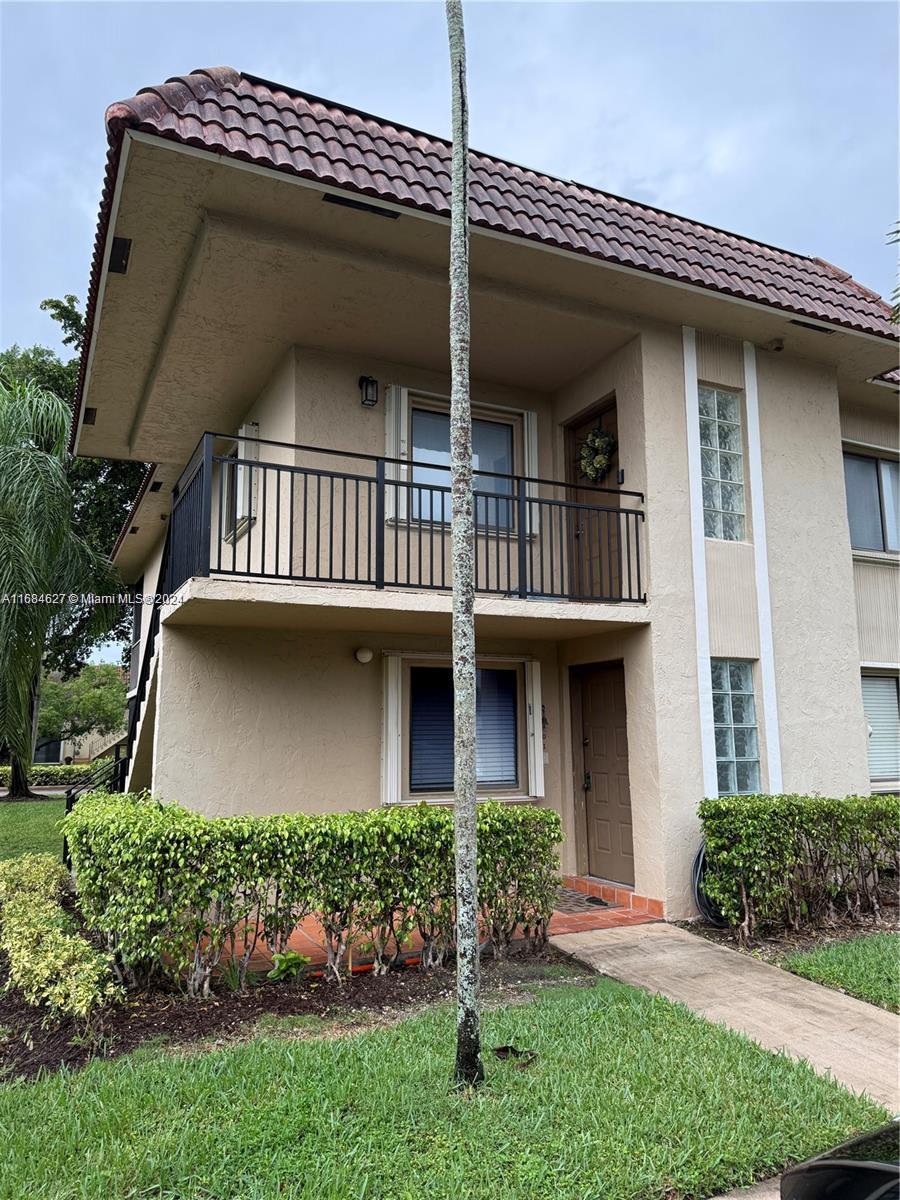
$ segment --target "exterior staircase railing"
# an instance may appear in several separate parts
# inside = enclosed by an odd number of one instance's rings
[[[116,745],[113,759],[103,763],[88,778],[69,788],[65,794],[65,813],[71,812],[78,799],[88,792],[102,789],[112,792],[124,792],[128,781],[129,771],[133,758],[137,733],[150,682],[150,672],[154,656],[154,649],[159,630],[162,599],[166,585],[169,550],[169,536],[167,532],[160,566],[159,581],[154,598],[136,689],[128,716],[127,736]],[[63,841],[63,859],[67,866],[72,866],[67,841]]]

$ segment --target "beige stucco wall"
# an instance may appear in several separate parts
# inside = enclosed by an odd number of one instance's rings
[[[155,721],[153,788],[157,794],[214,815],[284,811],[326,812],[368,808],[380,804],[384,671],[383,651],[450,654],[448,638],[376,634],[371,632],[315,634],[277,631],[179,628],[164,624]],[[543,702],[548,716],[545,738],[545,802],[561,812],[559,700],[555,644],[483,639],[479,653],[534,658],[541,664]],[[374,650],[373,661],[362,665],[353,656],[360,645]]]
[[[646,492],[643,551],[650,626],[552,642],[516,638],[480,643],[482,653],[534,654],[541,662],[547,748],[544,802],[560,810],[566,832],[563,871],[584,870],[583,800],[573,778],[568,670],[573,665],[622,659],[625,669],[637,892],[664,900],[671,918],[691,914],[690,867],[700,837],[696,809],[703,792],[692,571],[682,330],[649,324],[642,334],[552,395],[475,382],[474,401],[535,411],[539,422],[540,473],[561,479],[565,473],[564,425],[614,394],[617,399],[620,453],[627,488]],[[415,635],[200,628],[166,625],[154,720],[153,786],[160,794],[214,812],[343,809],[380,802],[383,685],[381,650],[445,650],[446,639]],[[853,582],[840,457],[841,428],[833,373],[811,363],[759,351],[758,358],[760,422],[781,745],[786,789],[840,793],[865,789],[867,776]],[[296,347],[281,364],[266,392],[246,416],[260,421],[260,436],[380,454],[385,450],[384,384],[398,383],[423,392],[447,394],[447,377],[361,356],[339,356]],[[756,586],[752,544],[706,543],[711,654],[754,659],[764,774],[766,729],[762,714]],[[737,388],[744,382],[739,343],[699,336],[701,378]],[[374,374],[382,386],[382,403],[373,410],[359,405],[358,375]],[[376,660],[363,668],[352,655],[359,644],[373,647]]]
[[[630,780],[634,826],[636,892],[664,900],[669,916],[686,916],[693,910],[689,892],[690,866],[697,847],[699,832],[696,811],[702,792],[687,467],[687,452],[681,332],[670,327],[649,327],[637,338],[557,394],[554,406],[558,422],[570,421],[613,392],[617,401],[620,461],[625,471],[625,487],[646,492],[644,540],[650,627],[628,635],[610,635],[566,643],[561,650],[561,687],[564,698],[564,723],[568,726],[567,672],[569,665],[622,658],[625,666]],[[573,799],[567,813],[571,840],[577,844],[584,815],[576,806],[581,798],[572,778],[571,745],[562,751],[570,757],[562,785]],[[562,467],[562,434],[557,435],[557,466]]]
[[[868,790],[866,731],[862,708],[852,560],[846,512],[837,388],[833,370],[783,354],[757,351],[759,406],[775,665],[785,790],[839,795]]]

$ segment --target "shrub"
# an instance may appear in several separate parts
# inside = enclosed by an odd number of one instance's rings
[[[707,857],[706,891],[731,925],[739,928],[744,941],[764,926],[785,926],[794,930],[844,916],[857,918],[864,912],[880,913],[879,895],[881,873],[898,868],[897,846],[900,823],[900,798],[894,796],[848,797],[841,799],[793,795],[775,796],[757,795],[704,800],[700,807]]]
[[[423,968],[441,963],[453,939],[453,810],[425,805],[313,816],[298,814],[212,818],[146,796],[93,793],[81,799],[64,822],[85,920],[106,935],[121,979],[130,984],[158,969],[184,979],[192,996],[208,995],[211,974],[228,945],[242,986],[257,940],[263,936],[272,954],[282,954],[299,922],[314,913],[323,928],[329,975],[339,979],[350,939],[360,936],[372,945],[376,971],[385,972],[397,959],[410,932],[418,927],[423,939]],[[552,810],[487,802],[478,807],[480,902],[484,927],[501,955],[520,925],[537,945],[543,942],[555,897],[557,861],[554,847],[561,839],[559,817]]]
[[[88,763],[74,764],[32,764],[28,772],[30,786],[72,786],[86,781],[96,770],[112,760],[107,758]],[[9,787],[10,766],[0,766],[0,787]]]
[[[74,923],[59,902],[69,876],[56,856],[31,854],[0,862],[0,947],[8,958],[10,983],[19,988],[29,1004],[45,1004],[53,1016],[69,1015],[86,1020],[100,1006],[116,995],[117,991],[111,977],[109,960],[76,931]]]

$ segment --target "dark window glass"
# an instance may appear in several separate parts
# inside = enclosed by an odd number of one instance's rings
[[[423,409],[412,409],[412,458],[415,462],[435,465],[413,466],[412,483],[450,489],[450,413]],[[503,475],[511,475],[513,468],[513,429],[510,424],[474,418],[472,422],[473,454],[473,467]],[[509,528],[512,523],[512,506],[513,480],[480,475],[474,475],[475,492],[488,493],[476,497],[476,524]],[[411,515],[413,519],[449,522],[451,513],[450,490],[439,492],[420,487],[411,489]]]
[[[412,667],[410,673],[410,791],[429,792],[451,791],[454,783],[453,756],[453,690],[451,669],[442,667]],[[517,672],[509,669],[478,669],[476,679],[476,772],[479,787],[515,788],[518,784],[517,727]]]
[[[34,758],[34,763],[55,764],[61,762],[61,741],[58,739],[46,739],[38,742],[35,749]]]
[[[851,545],[856,549],[884,550],[885,546],[883,533],[878,474],[878,463],[876,459],[850,454],[844,454],[844,467]]]

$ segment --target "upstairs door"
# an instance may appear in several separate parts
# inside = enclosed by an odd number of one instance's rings
[[[594,506],[607,509],[618,507],[616,495],[590,491],[591,486],[617,487],[619,464],[618,447],[613,456],[606,476],[595,485],[582,474],[580,463],[581,447],[588,435],[598,428],[611,434],[618,440],[617,408],[614,400],[567,429],[567,482],[575,486],[568,490],[567,499],[580,505],[591,505],[592,509],[580,508],[571,510],[569,517],[569,592],[573,597],[589,601],[619,597],[621,590],[620,535],[616,514],[604,511],[593,511]]]
[[[621,662],[578,668],[572,683],[580,690],[579,703],[573,703],[574,741],[577,748],[580,740],[583,774],[580,782],[584,790],[588,871],[591,875],[628,886],[634,886],[634,861],[630,791],[624,670]]]

